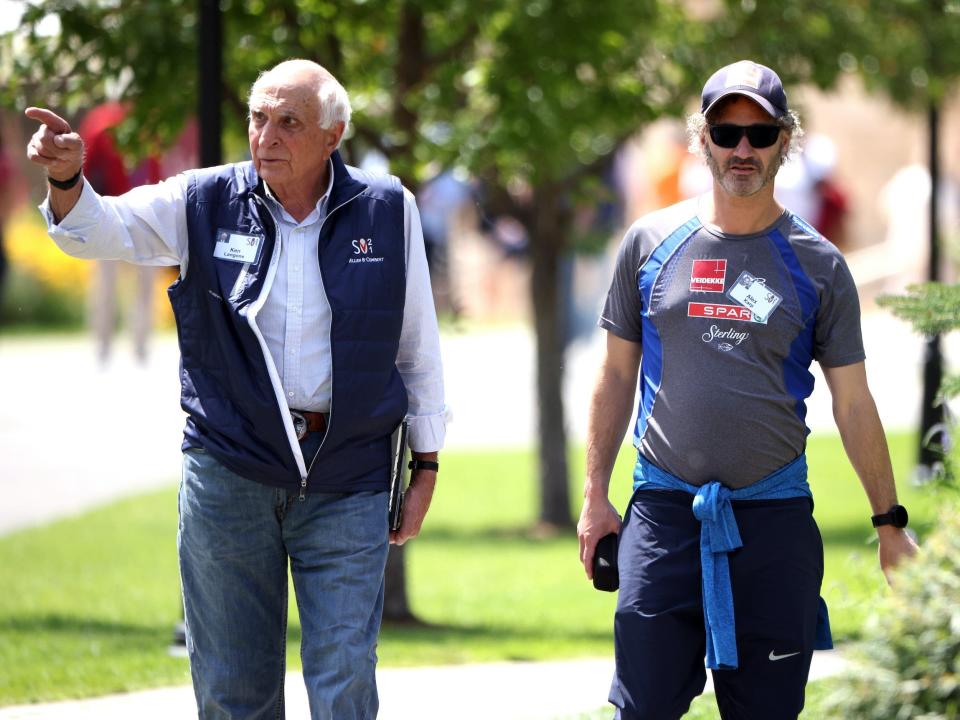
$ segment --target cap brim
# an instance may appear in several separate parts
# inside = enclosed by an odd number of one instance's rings
[[[754,92],[741,88],[730,88],[720,93],[703,112],[704,116],[708,115],[720,100],[731,95],[741,95],[749,98],[759,105],[773,118],[777,120],[781,119],[787,112],[779,111],[767,100],[758,94]]]

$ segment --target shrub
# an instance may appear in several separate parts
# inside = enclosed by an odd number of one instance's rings
[[[960,511],[955,504],[943,512],[937,528],[924,544],[920,555],[897,570],[894,591],[869,621],[862,646],[862,663],[841,680],[839,689],[826,701],[831,712],[826,716],[874,720],[960,720]]]
[[[5,229],[4,239],[9,257],[9,272],[0,301],[0,326],[23,326],[32,330],[40,328],[77,329],[84,325],[86,305],[96,263],[71,257],[62,252],[48,236],[40,216],[34,209],[25,209],[13,217]],[[173,319],[165,288],[176,279],[177,268],[159,268],[153,277],[152,327],[168,329],[173,327]],[[118,304],[125,306],[134,301],[135,293],[133,272],[121,272],[117,282]]]
[[[65,255],[48,237],[39,215],[35,210],[25,211],[14,216],[5,229],[4,238],[9,258],[9,273],[0,310],[0,318],[5,325],[57,326],[81,326],[84,315],[84,305],[92,264]]]

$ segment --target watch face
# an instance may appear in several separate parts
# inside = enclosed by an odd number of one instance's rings
[[[894,505],[891,509],[890,513],[893,520],[892,524],[898,528],[903,528],[907,526],[908,522],[908,514],[906,508],[901,505]]]

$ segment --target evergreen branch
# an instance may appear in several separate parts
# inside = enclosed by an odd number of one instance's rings
[[[917,331],[929,335],[941,333],[960,328],[960,286],[937,283],[911,285],[907,290],[907,294],[898,296],[885,295],[879,298],[878,303],[883,307],[890,309],[897,317],[909,321]]]

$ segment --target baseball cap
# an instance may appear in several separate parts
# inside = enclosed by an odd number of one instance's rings
[[[788,114],[787,98],[780,79],[774,71],[767,67],[749,60],[743,60],[721,68],[707,80],[702,93],[701,111],[705,116],[719,100],[730,95],[737,94],[748,97],[756,102],[775,119],[779,120]]]

